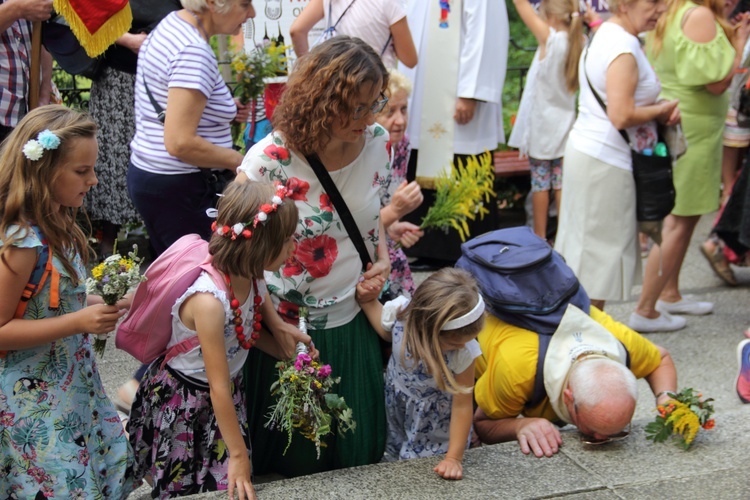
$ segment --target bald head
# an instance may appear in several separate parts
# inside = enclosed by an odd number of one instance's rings
[[[613,360],[606,358],[593,358],[583,360],[573,366],[566,391],[566,399],[569,404],[569,411],[576,425],[583,433],[602,438],[613,435],[623,430],[631,420],[635,409],[637,397],[637,387],[635,377],[627,367]]]

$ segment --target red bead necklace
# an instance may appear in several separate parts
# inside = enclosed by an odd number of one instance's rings
[[[224,272],[224,277],[230,293],[230,308],[232,309],[234,317],[232,321],[238,342],[241,347],[247,350],[254,346],[257,341],[261,327],[262,316],[259,310],[262,299],[259,292],[256,279],[251,280],[254,293],[253,306],[253,330],[249,337],[245,335],[242,316],[242,312],[240,308],[241,304],[236,298],[234,294],[229,275]]]

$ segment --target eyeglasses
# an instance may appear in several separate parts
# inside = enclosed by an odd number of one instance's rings
[[[352,118],[355,120],[361,119],[369,110],[372,114],[376,114],[382,111],[388,102],[388,99],[381,91],[380,96],[381,99],[376,101],[373,105],[369,106],[359,106],[353,110]]]
[[[584,444],[593,445],[599,445],[621,440],[627,437],[630,433],[632,429],[632,421],[626,429],[618,433],[601,439],[581,433],[580,435],[580,439]]]

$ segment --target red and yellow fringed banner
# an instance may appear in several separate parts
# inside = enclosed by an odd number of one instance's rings
[[[90,57],[95,57],[101,54],[123,34],[130,29],[132,21],[132,14],[128,0],[53,0],[54,9],[66,19],[72,31]]]

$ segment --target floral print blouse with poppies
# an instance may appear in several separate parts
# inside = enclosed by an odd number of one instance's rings
[[[286,147],[282,134],[273,132],[248,151],[239,170],[253,180],[285,182],[292,191],[290,198],[294,200],[299,210],[299,221],[295,232],[296,246],[293,257],[286,261],[280,271],[265,274],[265,279],[273,301],[282,317],[296,324],[299,306],[309,307],[309,325],[315,329],[333,328],[349,323],[359,311],[355,298],[355,288],[362,271],[361,260],[330,200],[304,157]],[[365,131],[365,145],[359,156],[350,164],[330,174],[354,218],[374,262],[377,258],[378,232],[381,204],[387,195],[386,189],[390,172],[389,157],[387,147],[388,133],[376,123]]]

